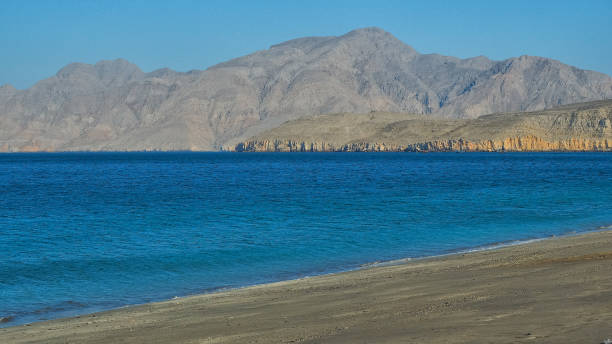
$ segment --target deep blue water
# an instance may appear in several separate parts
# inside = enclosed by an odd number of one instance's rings
[[[285,154],[263,153],[75,153],[67,154],[0,154],[0,317],[14,317],[6,326],[227,288],[350,269],[369,262],[440,254],[492,244],[597,229],[612,224],[612,154],[527,154],[299,153]]]

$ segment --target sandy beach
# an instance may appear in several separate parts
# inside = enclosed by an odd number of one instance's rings
[[[100,313],[0,329],[0,343],[601,343],[612,335],[612,230],[551,239],[484,251],[408,261],[396,265],[372,267],[355,271],[276,283],[119,309]]]

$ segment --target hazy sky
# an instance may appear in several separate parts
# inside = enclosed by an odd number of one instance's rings
[[[0,0],[0,84],[10,83],[19,88],[27,88],[40,79],[54,75],[58,69],[71,62],[93,63],[102,59],[124,58],[138,65],[145,71],[166,67],[181,71],[205,68],[219,62],[246,54],[292,38],[316,35],[340,35],[358,27],[377,26],[391,33],[420,52],[466,57],[484,55],[496,60],[525,54],[550,57],[578,67],[595,70],[612,75],[612,0],[566,1],[541,1],[537,0],[504,2],[492,1],[330,1],[182,1],[178,0],[156,1],[52,1]]]

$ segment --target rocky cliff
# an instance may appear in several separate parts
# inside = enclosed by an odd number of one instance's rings
[[[301,152],[332,151],[336,152],[385,151],[437,152],[458,151],[472,152],[476,151],[499,152],[530,151],[612,151],[612,100],[572,105],[546,111],[523,113],[510,113],[489,115],[470,120],[431,119],[416,115],[392,114],[342,114],[312,117],[289,122],[279,127],[236,145],[234,149],[238,151],[257,152]],[[378,118],[376,122],[369,118]]]
[[[366,28],[352,31],[342,36],[298,38],[200,71],[181,73],[164,68],[147,74],[125,60],[102,61],[94,65],[78,63],[70,64],[51,77],[25,90],[16,90],[8,85],[0,87],[0,147],[2,151],[57,150],[210,150],[228,147],[283,123],[307,115],[345,112],[356,113],[382,112],[415,113],[448,118],[473,118],[487,113],[538,110],[571,103],[612,98],[612,78],[600,73],[578,69],[548,58],[523,56],[495,62],[484,57],[462,59],[434,54],[421,54],[380,28]]]
[[[422,142],[411,144],[387,144],[383,142],[365,142],[337,145],[324,142],[299,142],[288,140],[261,141],[256,140],[239,143],[234,150],[241,152],[541,152],[552,151],[563,152],[612,151],[612,140],[606,139],[596,139],[574,138],[564,140],[548,141],[535,136],[525,136],[521,137],[509,137],[502,140],[494,140],[472,141],[460,139],[438,140]]]

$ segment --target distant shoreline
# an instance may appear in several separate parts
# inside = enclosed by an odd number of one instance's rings
[[[133,153],[141,153],[145,154],[152,153],[214,153],[243,154],[251,154],[255,153],[259,154],[280,153],[330,153],[336,154],[353,153],[359,154],[366,153],[392,153],[425,154],[467,153],[473,153],[478,154],[482,153],[505,154],[542,153],[554,153],[558,154],[571,153],[611,153],[612,150],[600,151],[595,150],[589,151],[582,150],[572,151],[563,150],[555,151],[242,151],[220,150],[170,150],[166,151],[150,150],[118,151],[107,151],[103,150],[89,151],[72,151],[30,151],[0,152],[0,155],[14,155],[21,154],[25,155],[46,154],[110,154]]]
[[[575,152],[584,151],[612,151],[612,100],[582,103],[537,111],[495,113],[472,118],[454,119],[403,113],[382,112],[360,113],[340,113],[301,117],[284,123],[276,127],[235,143],[233,150],[240,151],[372,151],[457,152],[536,152],[559,151]]]

